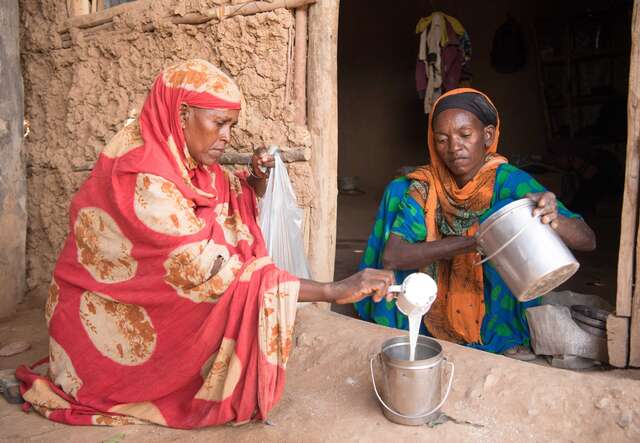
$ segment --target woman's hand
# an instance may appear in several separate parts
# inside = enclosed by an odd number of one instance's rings
[[[527,198],[529,198],[536,203],[536,207],[533,212],[534,216],[540,215],[540,219],[543,224],[550,224],[552,228],[557,229],[558,225],[558,218],[559,216],[557,206],[557,200],[555,194],[548,192],[541,193],[533,193],[527,194]]]
[[[275,165],[275,160],[274,156],[269,154],[266,148],[263,147],[258,149],[253,152],[251,159],[251,164],[252,174],[258,178],[265,179],[269,176],[269,172],[264,172],[263,168],[272,169]]]
[[[388,293],[388,287],[393,284],[395,280],[393,271],[372,269],[367,268],[343,280],[331,284],[329,288],[329,298],[336,303],[341,304],[354,303],[368,296],[373,296],[373,301],[378,302],[385,298],[389,301],[393,298],[393,295]]]

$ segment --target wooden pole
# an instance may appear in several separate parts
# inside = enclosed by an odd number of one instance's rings
[[[607,348],[609,360],[609,364],[614,367],[623,368],[627,367],[629,360],[629,318],[625,317],[618,317],[613,314],[609,314],[606,321],[607,341]]]
[[[207,10],[204,14],[198,13],[190,13],[180,16],[173,16],[165,18],[175,24],[181,24],[196,25],[205,23],[215,18],[222,19],[240,15],[250,15],[282,8],[293,9],[315,3],[316,0],[275,0],[269,2],[265,1],[249,2],[239,4],[222,6]],[[61,34],[67,34],[70,28],[89,29],[107,23],[112,22],[114,17],[131,11],[140,10],[153,3],[148,0],[140,0],[135,2],[122,4],[96,13],[67,19],[58,31]],[[143,31],[152,31],[156,28],[151,22],[143,25]],[[86,3],[88,12],[88,0],[81,0]]]
[[[73,17],[77,16],[86,15],[90,13],[90,5],[89,0],[71,0],[69,5],[70,7],[69,14]]]
[[[627,167],[625,182],[625,188],[624,205],[629,201],[629,205],[626,209],[633,209],[633,216],[627,214],[623,205],[623,215],[622,234],[627,229],[638,234],[635,245],[636,249],[635,289],[632,302],[625,292],[624,298],[616,300],[625,310],[629,309],[631,316],[629,365],[640,368],[640,233],[637,229],[638,197],[638,186],[640,147],[640,114],[639,110],[640,90],[640,5],[639,0],[635,0],[633,11],[632,32],[632,44],[630,66],[628,112]],[[627,181],[633,181],[633,186],[628,189],[634,193],[627,196]],[[619,260],[619,277],[621,263]],[[624,223],[626,215],[627,227]],[[621,247],[623,241],[621,236]]]
[[[302,148],[286,148],[280,151],[281,158],[284,163],[303,162],[308,162],[311,158],[311,149],[307,147]],[[247,165],[251,158],[252,154],[247,152],[246,153],[229,151],[224,153],[219,160],[219,164],[228,165]],[[71,167],[74,172],[90,171],[94,169],[95,163],[93,162],[88,162]]]
[[[299,149],[287,150],[288,151],[280,150],[280,156],[283,162],[287,163],[296,162],[302,162],[310,160],[311,156],[311,150],[308,148],[297,148]],[[226,152],[220,157],[219,164],[236,165],[247,165],[251,158],[252,154],[250,153]]]
[[[309,8],[308,27],[309,37],[308,50],[307,93],[308,127],[311,133],[312,147],[311,165],[315,195],[311,205],[310,224],[311,231],[308,258],[313,279],[330,282],[333,278],[336,240],[337,187],[338,125],[337,51],[339,0],[321,0]]]
[[[206,11],[204,15],[221,19],[238,15],[250,15],[282,8],[295,9],[317,1],[315,0],[272,0],[270,1],[259,1],[249,2],[232,5],[226,5],[212,8]]]
[[[638,221],[638,197],[640,166],[640,154],[639,149],[640,131],[638,107],[638,102],[640,95],[640,48],[638,38],[640,30],[640,24],[638,18],[638,0],[634,3],[631,39],[632,41],[629,80],[628,105],[628,126],[625,180],[621,221],[620,248],[619,252],[617,282],[616,315],[626,317],[631,316],[632,298],[634,275],[634,255],[636,255],[636,240]]]
[[[295,32],[294,65],[294,87],[295,109],[295,123],[302,126],[306,124],[306,108],[307,104],[306,89],[307,45],[307,40],[308,36],[307,27],[307,6],[296,9],[295,14]]]

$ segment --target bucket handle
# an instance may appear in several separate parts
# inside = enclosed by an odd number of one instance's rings
[[[495,257],[520,236],[535,220],[539,219],[540,215],[535,215],[532,219],[525,224],[513,237],[506,242],[493,253],[490,255],[475,263],[476,266],[484,263]]]
[[[439,404],[427,413],[414,416],[408,415],[404,415],[394,410],[385,403],[377,389],[374,373],[373,363],[375,358],[382,355],[379,353],[370,359],[370,364],[371,376],[375,393],[379,401],[387,410],[396,415],[406,419],[417,419],[426,417],[432,414],[441,408],[446,401],[449,395],[452,386],[452,382],[455,368],[453,362],[451,362],[444,357],[443,358],[450,367],[450,375],[446,391],[444,396],[441,400]]]

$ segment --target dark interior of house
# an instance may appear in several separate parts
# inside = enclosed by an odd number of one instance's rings
[[[581,215],[596,233],[598,246],[595,252],[575,253],[581,268],[572,278],[558,289],[597,295],[614,305],[626,150],[626,110],[628,86],[632,1],[594,2],[506,1],[474,3],[450,0],[400,2],[389,8],[379,8],[357,2],[342,2],[340,11],[338,68],[339,80],[339,191],[336,273],[337,280],[351,274],[359,266],[383,191],[389,182],[414,167],[428,163],[427,142],[427,115],[417,80],[420,37],[415,28],[421,19],[439,11],[457,19],[464,29],[464,63],[457,87],[470,86],[483,92],[493,101],[500,115],[501,132],[498,152],[507,157],[510,163],[529,173],[571,209]],[[350,307],[339,307],[340,312],[353,313]]]

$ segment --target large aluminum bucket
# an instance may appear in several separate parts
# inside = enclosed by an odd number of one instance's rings
[[[486,257],[480,263],[488,260],[495,268],[517,299],[524,302],[534,299],[547,293],[566,281],[579,269],[579,263],[552,227],[541,222],[539,218],[532,215],[535,205],[531,199],[525,198],[510,203],[493,214],[480,225],[478,236],[479,249]]]
[[[409,360],[409,340],[407,336],[391,338],[384,342],[380,353],[373,357],[370,362],[371,375],[374,389],[386,418],[393,422],[405,425],[422,425],[430,421],[444,404],[450,391],[454,373],[454,365],[443,357],[441,345],[434,339],[419,335],[416,349],[415,360]],[[378,389],[374,373],[374,360],[378,358],[382,367],[383,383],[384,390],[381,396]],[[442,397],[442,368],[446,362],[450,367],[450,373],[445,395]]]

